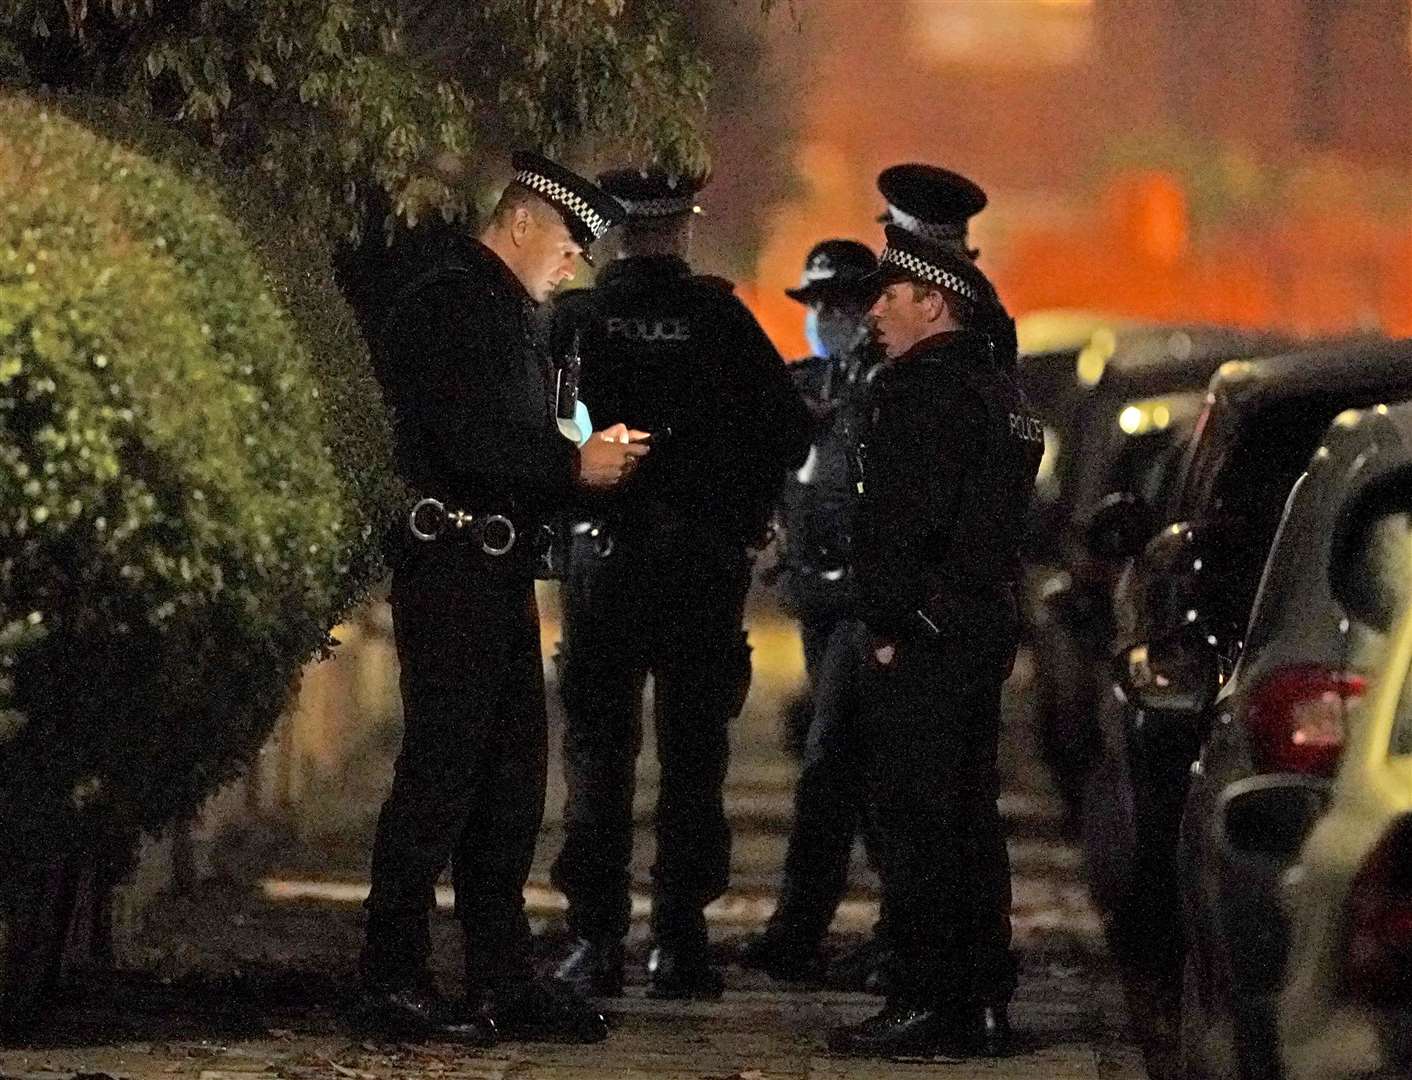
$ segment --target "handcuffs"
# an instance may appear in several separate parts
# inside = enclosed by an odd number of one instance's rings
[[[408,525],[413,537],[422,542],[430,542],[439,539],[448,526],[457,531],[468,530],[467,537],[478,541],[481,551],[488,556],[499,557],[507,554],[514,548],[517,538],[516,528],[510,518],[498,513],[476,515],[460,510],[448,511],[440,500],[428,497],[419,500],[412,508],[408,516]],[[435,521],[419,523],[419,517],[424,517],[427,511],[434,515]]]

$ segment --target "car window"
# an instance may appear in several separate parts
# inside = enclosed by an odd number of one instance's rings
[[[1412,599],[1412,511],[1394,511],[1378,517],[1366,531],[1359,564],[1367,594],[1392,622]],[[1412,676],[1404,680],[1394,722],[1389,753],[1393,755],[1412,755]]]
[[[1218,517],[1247,518],[1255,539],[1264,536],[1267,548],[1291,488],[1319,444],[1330,419],[1331,406],[1321,402],[1305,399],[1272,403],[1253,415],[1242,425],[1238,437],[1223,462],[1213,485],[1208,515]]]
[[[1165,495],[1180,461],[1181,454],[1184,449],[1186,429],[1172,428],[1156,436],[1150,454],[1139,464],[1130,489],[1140,496],[1147,506],[1158,506]]]
[[[1272,402],[1241,424],[1211,481],[1208,505],[1194,510],[1201,520],[1221,523],[1220,606],[1235,626],[1246,625],[1265,563],[1289,495],[1321,439],[1329,419],[1330,405],[1306,400]]]
[[[1356,531],[1357,540],[1334,555],[1339,565],[1333,567],[1344,607],[1354,624],[1352,665],[1370,673],[1382,673],[1393,626],[1408,603],[1412,603],[1412,510],[1390,508]],[[1412,674],[1403,681],[1388,752],[1394,755],[1412,755]]]
[[[1215,405],[1209,400],[1198,417],[1187,445],[1175,488],[1170,494],[1166,516],[1169,521],[1189,520],[1197,509],[1205,505],[1221,463],[1229,449],[1229,443],[1234,434],[1234,429],[1213,420]]]
[[[1394,756],[1405,756],[1412,755],[1412,676],[1404,684],[1393,729],[1389,753]]]

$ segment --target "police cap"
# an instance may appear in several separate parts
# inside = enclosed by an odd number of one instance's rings
[[[520,151],[513,154],[514,181],[532,191],[558,211],[575,242],[584,250],[584,258],[591,263],[589,247],[624,217],[623,207],[612,197],[586,178],[540,155],[527,151]]]
[[[928,164],[909,163],[891,166],[879,174],[877,185],[887,204],[887,211],[877,220],[891,223],[938,242],[949,244],[974,256],[966,247],[967,221],[987,205],[987,197],[983,189],[970,179],[956,172]]]
[[[652,223],[685,214],[701,212],[694,199],[707,183],[708,176],[672,173],[658,167],[646,168],[625,167],[601,173],[597,178],[599,185],[623,206],[628,224]]]
[[[974,307],[989,307],[995,292],[989,282],[970,259],[958,254],[948,245],[938,243],[895,225],[885,227],[886,245],[879,259],[877,269],[860,283],[860,288],[874,297],[890,284],[907,280],[939,288],[960,297]]]
[[[784,290],[787,296],[801,303],[807,304],[843,296],[856,291],[859,281],[877,268],[877,259],[872,250],[860,242],[843,239],[829,239],[816,244],[808,253],[799,287]]]

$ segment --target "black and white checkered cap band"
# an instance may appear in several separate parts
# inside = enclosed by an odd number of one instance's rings
[[[695,208],[693,195],[682,195],[654,199],[634,200],[618,197],[618,201],[622,204],[629,216],[639,218],[656,218],[691,212]]]
[[[980,297],[975,287],[958,276],[915,255],[892,247],[886,247],[881,256],[879,263],[895,265],[912,275],[947,289],[974,303],[980,302]]]
[[[577,216],[588,228],[597,240],[609,229],[609,223],[581,197],[563,185],[547,177],[529,170],[522,170],[515,174],[515,181],[534,191],[550,201],[565,207]]]
[[[927,222],[908,213],[889,203],[888,210],[892,223],[914,234],[931,239],[943,241],[955,240],[965,235],[965,226],[954,223],[939,223]]]

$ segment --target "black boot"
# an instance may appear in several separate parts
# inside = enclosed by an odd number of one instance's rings
[[[832,989],[854,992],[864,992],[887,997],[887,967],[890,960],[890,947],[882,937],[875,934],[859,944],[839,954],[829,963],[824,977],[826,985]]]
[[[652,998],[714,1000],[721,998],[724,990],[724,977],[711,963],[709,953],[706,947],[663,942],[652,949],[648,961],[649,985],[648,996]]]
[[[367,1033],[394,1039],[443,1041],[476,1047],[490,1047],[496,1042],[496,1028],[492,1018],[482,1011],[457,1009],[437,992],[428,976],[395,980],[365,979],[361,992],[356,1023],[359,1028]]]
[[[620,941],[595,941],[579,937],[570,953],[557,967],[553,977],[584,997],[604,996],[617,997],[623,995],[625,958],[624,947]]]
[[[553,979],[528,976],[508,981],[468,989],[468,1001],[493,1019],[500,1040],[575,1043],[596,1043],[606,1038],[608,1033],[606,1020],[591,1004],[566,984]]]
[[[921,1007],[889,1003],[881,1012],[857,1024],[835,1029],[829,1035],[827,1047],[836,1054],[892,1059],[959,1060],[980,1053],[981,1038],[975,1011]]]
[[[740,946],[737,955],[738,964],[746,969],[762,971],[775,980],[816,983],[820,981],[822,966],[818,948],[807,944],[770,925],[762,932],[749,936]]]

